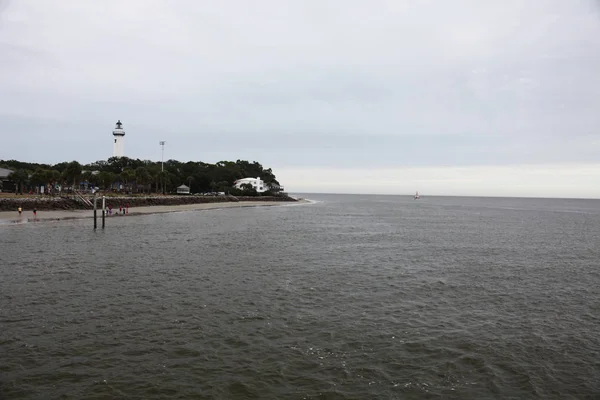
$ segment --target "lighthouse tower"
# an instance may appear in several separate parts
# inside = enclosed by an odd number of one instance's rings
[[[122,124],[120,120],[117,121],[115,129],[112,131],[114,138],[113,157],[124,157],[124,140],[125,132],[122,128]]]

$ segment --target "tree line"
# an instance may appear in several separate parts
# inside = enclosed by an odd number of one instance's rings
[[[132,193],[175,193],[177,187],[184,184],[190,188],[190,193],[225,192],[236,195],[257,195],[253,188],[245,186],[242,190],[234,188],[234,180],[249,177],[260,177],[271,189],[267,194],[271,195],[279,191],[279,183],[270,168],[266,169],[259,163],[242,160],[233,161],[221,161],[214,164],[201,162],[169,160],[164,163],[123,157],[113,157],[83,165],[76,161],[58,163],[53,165],[23,162],[15,160],[0,160],[0,167],[14,171],[9,176],[9,180],[13,182],[20,193],[32,190],[43,185],[51,191],[58,185],[65,188],[97,187],[103,190],[114,190]]]

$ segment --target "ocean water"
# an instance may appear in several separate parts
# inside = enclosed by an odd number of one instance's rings
[[[107,220],[107,229],[94,231],[90,220],[38,223],[0,227],[0,399],[162,399],[166,398],[235,399],[518,399],[600,399],[600,200],[573,200],[476,198],[369,196],[302,195],[315,200],[316,204],[160,214]]]

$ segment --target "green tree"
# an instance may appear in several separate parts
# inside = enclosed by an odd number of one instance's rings
[[[135,173],[136,183],[142,185],[142,193],[144,193],[145,188],[149,181],[150,181],[151,177],[147,169],[148,168],[142,167],[141,166],[136,168]]]
[[[206,192],[210,190],[212,186],[210,186],[212,181],[209,175],[203,172],[199,173],[195,176],[194,181],[196,183],[196,187],[198,192]]]
[[[146,167],[147,170],[149,174],[149,182],[150,184],[154,183],[155,185],[155,192],[158,193],[160,192],[160,174],[161,170],[159,164],[151,164]]]
[[[74,189],[78,188],[78,184],[76,187],[77,180],[81,177],[82,169],[81,165],[78,161],[69,162],[63,172],[64,176],[66,182],[72,183]]]
[[[17,186],[17,191],[21,194],[23,194],[23,187],[26,182],[27,182],[29,178],[29,174],[26,170],[22,169],[17,169],[9,176],[12,182],[14,182]]]
[[[161,190],[159,191],[163,194],[165,194],[167,189],[166,188],[167,183],[169,179],[169,175],[167,171],[160,171],[159,174],[159,178]]]
[[[30,179],[30,183],[36,187],[38,187],[47,183],[47,174],[48,176],[47,170],[41,168],[37,168],[31,175]]]
[[[229,187],[231,186],[229,182],[225,181],[221,181],[217,183],[217,191],[222,192],[227,192]]]
[[[258,194],[255,188],[249,183],[245,183],[240,185],[240,189],[242,190],[242,194],[248,196],[257,196]]]
[[[126,192],[131,192],[131,184],[135,179],[135,171],[128,167],[127,166],[120,174],[120,176],[126,188]]]
[[[117,178],[116,174],[113,173],[109,171],[100,171],[96,176],[96,178],[101,187],[105,190],[110,189],[115,181],[116,183]]]
[[[86,182],[86,189],[89,188],[90,185],[94,178],[94,176],[90,170],[86,170],[85,172],[82,172],[81,177],[84,182]]]
[[[257,161],[238,160],[234,162],[230,161],[220,161],[214,164],[197,161],[182,162],[170,159],[164,163],[164,173],[161,173],[161,163],[148,160],[133,159],[125,157],[112,157],[106,160],[100,160],[87,164],[84,169],[78,162],[62,162],[52,166],[44,164],[22,162],[15,160],[0,160],[0,165],[14,171],[18,169],[33,171],[32,183],[36,185],[42,184],[42,180],[54,184],[58,183],[76,186],[77,181],[81,176],[81,169],[88,171],[98,171],[100,175],[84,176],[83,179],[108,188],[120,177],[124,187],[130,190],[132,182],[137,182],[150,192],[153,187],[158,192],[171,192],[182,183],[186,183],[193,192],[204,191],[231,190],[232,193],[238,189],[231,188],[234,181],[241,178],[254,177],[259,177],[269,186],[277,186],[278,182],[271,169],[266,169]],[[143,175],[138,175],[137,171],[141,166],[148,171],[150,177],[145,181]],[[106,173],[111,173],[114,179],[109,182]],[[47,171],[53,171],[49,177],[43,178]],[[133,171],[133,177],[128,171]],[[23,186],[28,182],[24,181]]]
[[[48,171],[48,180],[50,193],[54,194],[55,190],[56,184],[60,182],[61,175],[59,171],[52,169]]]
[[[63,162],[56,164],[51,168],[58,171],[61,173],[66,169],[69,163],[67,162]]]
[[[99,160],[99,161],[94,162],[89,165],[89,169],[93,171],[105,171],[108,167],[109,165],[107,161],[103,160]]]
[[[127,157],[110,157],[107,161],[107,169],[111,172],[116,173],[114,174],[119,174],[126,168],[131,168],[130,163],[130,159]]]

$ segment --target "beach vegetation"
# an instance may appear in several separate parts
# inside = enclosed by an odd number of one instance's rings
[[[214,164],[198,161],[183,162],[171,159],[163,162],[120,157],[112,157],[105,160],[99,160],[85,165],[75,160],[52,164],[34,163],[15,160],[0,160],[0,167],[14,171],[9,176],[9,180],[13,182],[19,193],[38,193],[43,186],[47,195],[73,191],[93,191],[97,188],[103,192],[135,194],[153,193],[166,194],[174,194],[178,186],[182,184],[189,186],[191,193],[224,193],[236,196],[261,196],[278,194],[276,190],[259,194],[252,188],[235,188],[234,183],[238,178],[259,177],[270,187],[280,187],[272,168],[264,168],[259,162],[242,160],[232,161],[220,161]]]

